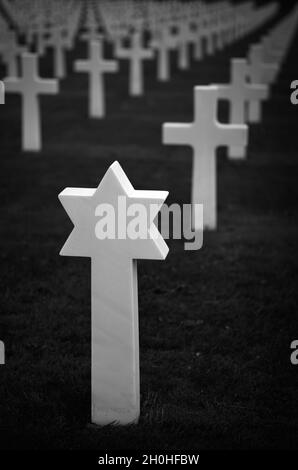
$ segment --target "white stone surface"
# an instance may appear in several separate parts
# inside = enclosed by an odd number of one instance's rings
[[[218,89],[218,97],[221,99],[228,100],[230,104],[230,118],[229,120],[231,124],[245,124],[247,121],[247,106],[255,102],[259,104],[263,101],[268,98],[268,85],[260,85],[248,82],[248,65],[246,59],[231,59],[231,83],[228,85],[217,85]],[[229,149],[229,157],[232,159],[245,159],[247,146],[236,147],[232,145]]]
[[[142,36],[140,31],[135,31],[131,36],[131,46],[126,48],[122,47],[118,47],[116,51],[116,57],[119,59],[126,59],[130,61],[129,89],[130,96],[141,96],[144,92],[143,60],[153,59],[154,55],[152,50],[142,47]]]
[[[139,342],[138,319],[137,259],[165,259],[169,249],[153,223],[148,222],[148,238],[133,240],[119,236],[115,239],[98,239],[96,229],[98,221],[98,215],[103,204],[109,204],[114,207],[119,229],[125,233],[127,228],[124,211],[118,210],[118,196],[126,197],[127,206],[134,204],[143,204],[148,211],[150,203],[156,205],[154,213],[155,217],[167,196],[168,192],[158,191],[138,191],[134,189],[117,161],[109,168],[97,189],[71,188],[66,189],[58,196],[74,225],[74,229],[61,251],[61,255],[90,257],[92,269],[92,414],[92,422],[101,425],[114,423],[127,424],[138,421],[140,406],[139,377]]]
[[[247,134],[248,130],[246,125],[225,125],[217,122],[218,91],[218,86],[199,86],[195,88],[195,111],[194,122],[187,124],[164,124],[163,129],[163,143],[173,145],[187,145],[193,148],[192,192],[192,204],[203,204],[204,218],[204,228],[213,229],[217,228],[216,163],[216,149],[220,146],[234,146],[241,147],[247,145]],[[193,226],[196,231],[198,221],[193,220]]]
[[[47,44],[52,46],[54,55],[54,74],[56,78],[61,79],[65,78],[66,74],[66,56],[65,52],[69,45],[69,39],[66,33],[65,29],[57,26],[52,29],[50,38],[47,40]]]
[[[5,104],[5,87],[3,82],[1,80],[0,83],[0,105],[3,104]]]
[[[89,42],[89,60],[77,60],[75,63],[75,70],[78,72],[84,72],[89,73],[89,116],[93,118],[103,118],[105,115],[105,103],[106,99],[105,97],[104,74],[107,73],[114,73],[118,71],[118,65],[117,61],[107,60],[103,58],[103,40],[98,40]]]
[[[277,63],[266,63],[264,59],[264,49],[262,45],[259,44],[251,46],[248,59],[249,59],[249,79],[251,83],[256,84],[263,84],[269,86],[273,84],[276,78],[279,68]],[[259,102],[250,102],[249,105],[248,118],[249,122],[256,123],[261,123],[261,106]],[[270,87],[268,92],[270,92]]]
[[[14,31],[8,31],[1,39],[0,54],[6,66],[6,75],[10,77],[19,77],[18,64],[18,60],[21,54],[25,52],[26,48],[23,46],[19,45],[17,39],[16,35]]]
[[[5,347],[3,342],[1,340],[0,343],[0,365],[4,365],[5,363]]]
[[[18,78],[13,77],[9,77],[4,80],[6,93],[16,93],[21,94],[22,98],[22,148],[26,151],[41,151],[41,125],[40,110],[38,96],[42,94],[58,94],[58,81],[54,79],[41,79],[38,75],[38,64],[37,62],[38,56],[30,53],[24,53],[22,56],[22,76]]]
[[[162,27],[157,33],[156,37],[152,40],[150,45],[157,53],[157,77],[159,81],[168,81],[170,78],[170,51],[176,49],[176,39],[171,35],[166,27]]]

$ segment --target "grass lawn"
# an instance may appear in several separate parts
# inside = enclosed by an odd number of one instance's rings
[[[256,41],[267,28],[263,29],[202,62],[193,63],[189,72],[178,72],[173,54],[173,79],[167,84],[157,84],[155,64],[146,63],[145,97],[136,99],[127,97],[127,65],[121,61],[121,72],[107,78],[107,117],[104,121],[88,120],[87,75],[73,73],[70,68],[74,58],[86,56],[82,42],[69,55],[69,76],[62,82],[60,95],[42,97],[43,151],[38,155],[20,153],[20,98],[9,94],[0,110],[1,143],[0,202],[1,275],[0,282],[0,337],[6,344],[6,365],[0,368],[0,448],[129,449],[159,448],[165,450],[191,447],[199,449],[228,448],[296,448],[298,436],[298,407],[296,403],[298,371],[290,362],[290,343],[298,337],[297,295],[298,269],[298,179],[297,108],[290,104],[290,84],[296,77],[298,37],[294,42],[269,101],[265,103],[263,125],[251,126],[248,159],[240,163],[228,161],[222,148],[218,153],[218,185],[219,229],[212,233],[205,233],[203,250],[185,253],[182,241],[170,241],[170,254],[165,262],[139,262],[139,300],[141,379],[141,418],[139,424],[123,428],[112,427],[96,428],[88,426],[90,417],[90,260],[58,257],[59,252],[71,229],[71,223],[57,199],[58,193],[68,186],[95,187],[113,160],[120,162],[135,188],[169,190],[169,202],[190,203],[191,149],[182,147],[162,146],[161,141],[162,122],[190,122],[193,111],[193,85],[228,82],[230,57],[245,57],[249,43]],[[51,76],[51,57],[49,53],[41,62],[42,76]],[[221,107],[221,116],[225,119],[227,109]]]

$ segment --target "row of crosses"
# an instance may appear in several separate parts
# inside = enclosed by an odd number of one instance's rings
[[[133,240],[128,237],[102,240],[97,237],[98,207],[108,204],[114,208],[119,208],[117,201],[122,196],[131,204],[140,204],[148,211],[155,207],[153,218],[157,215],[168,194],[164,191],[153,191],[135,190],[118,162],[114,162],[107,171],[97,188],[67,188],[58,196],[74,227],[61,252],[62,256],[91,257],[91,278],[92,356],[91,364],[92,376],[92,422],[101,425],[115,423],[126,424],[138,421],[140,412],[137,259],[165,260],[169,249],[150,216],[147,222],[147,237]],[[163,143],[174,145],[190,145],[194,151],[193,166],[192,204],[201,203],[204,207],[204,228],[216,229],[216,148],[223,145],[228,147],[231,158],[243,158],[248,139],[248,129],[245,122],[257,122],[260,118],[260,109],[252,106],[253,103],[260,103],[269,96],[269,86],[276,78],[298,20],[298,8],[293,17],[288,18],[272,32],[271,37],[266,39],[267,51],[253,48],[249,60],[237,59],[231,62],[231,85],[215,85],[195,87],[195,106],[194,121],[190,123],[164,124],[163,129]],[[38,76],[37,55],[27,53],[22,55],[22,77],[9,77],[5,82],[6,91],[21,93],[23,100],[24,147],[36,150],[40,148],[40,122],[38,96],[42,94],[53,94],[58,92],[58,80],[45,80]],[[116,63],[103,60],[100,42],[91,42],[90,61],[76,61],[76,70],[90,72],[90,89],[96,89],[96,71],[114,72],[116,68]],[[219,99],[229,100],[231,107],[231,124],[222,124],[216,119]],[[134,56],[133,74],[137,85],[133,92],[138,92],[142,86],[139,70],[135,64],[149,57],[140,52],[137,62]],[[104,108],[90,105],[90,111],[96,115],[103,114]],[[0,341],[0,364],[4,362],[4,344]],[[128,49],[118,48],[118,55],[128,58]],[[0,93],[0,103],[4,103],[4,87],[1,82]],[[139,37],[136,33],[133,46],[138,52]],[[269,66],[266,62],[266,53],[274,60]],[[193,223],[195,227],[200,227],[195,217]],[[274,50],[267,49],[270,43]]]

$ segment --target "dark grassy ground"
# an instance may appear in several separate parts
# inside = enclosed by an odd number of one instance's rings
[[[88,259],[62,258],[57,255],[72,226],[57,199],[58,193],[67,186],[91,187],[97,184],[110,164],[117,158],[137,189],[165,189],[170,191],[169,202],[188,203],[190,198],[191,153],[188,148],[161,146],[161,126],[163,122],[190,121],[192,117],[192,86],[227,81],[229,77],[229,58],[246,55],[248,44],[259,37],[263,30],[213,56],[193,65],[190,72],[174,72],[172,81],[164,86],[156,82],[154,64],[146,66],[146,95],[139,100],[127,97],[127,70],[121,63],[121,73],[108,79],[107,119],[102,122],[87,120],[87,77],[71,73],[62,83],[60,96],[42,98],[43,150],[38,156],[20,153],[20,99],[10,96],[0,111],[1,144],[0,209],[1,224],[0,337],[6,343],[6,365],[0,368],[0,447],[5,448],[145,448],[150,446],[164,450],[179,448],[296,448],[298,435],[298,408],[296,403],[298,370],[290,364],[290,342],[298,337],[297,301],[298,261],[297,256],[298,220],[297,108],[290,104],[290,82],[297,78],[297,39],[294,44],[264,110],[263,125],[251,127],[248,161],[240,163],[227,162],[224,151],[218,154],[219,230],[206,234],[202,251],[183,252],[183,242],[170,242],[171,251],[166,262],[139,262],[139,298],[141,365],[141,420],[136,427],[95,429],[88,427],[90,412],[90,267]],[[51,74],[51,63],[49,55],[42,63],[42,75]],[[84,56],[84,47],[80,45],[69,57]]]

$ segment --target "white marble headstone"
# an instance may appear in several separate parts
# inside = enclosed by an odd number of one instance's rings
[[[176,48],[176,39],[171,35],[165,25],[157,32],[155,38],[151,42],[150,46],[157,52],[157,77],[159,81],[168,81],[170,78],[170,51]]]
[[[2,55],[3,60],[6,66],[6,75],[10,77],[19,77],[18,64],[18,60],[21,54],[25,52],[26,48],[18,44],[18,41],[15,32],[10,31],[5,34],[4,43],[0,47],[0,55]]]
[[[140,31],[135,31],[131,37],[131,46],[127,48],[119,47],[116,51],[116,57],[120,59],[128,59],[130,62],[129,91],[131,96],[141,96],[144,91],[143,62],[144,60],[153,59],[153,50],[142,47],[142,35]]]
[[[29,53],[24,53],[22,56],[22,76],[18,78],[13,77],[9,77],[4,80],[6,93],[16,93],[21,94],[22,98],[22,148],[26,151],[41,151],[41,123],[39,101],[38,99],[39,95],[56,94],[58,93],[58,84],[57,80],[51,79],[50,80],[42,79],[38,76],[38,68],[37,55]]]
[[[248,65],[246,59],[231,59],[231,83],[228,85],[217,85],[218,89],[218,97],[221,99],[228,100],[230,104],[230,124],[245,124],[247,121],[247,105],[253,102],[259,103],[268,98],[268,86],[264,85],[260,85],[248,82]],[[229,155],[231,159],[242,159],[246,157],[246,146],[237,147],[233,146],[229,148]]]
[[[275,80],[278,73],[279,68],[277,63],[266,63],[264,59],[264,50],[263,46],[258,44],[251,46],[248,59],[249,61],[248,73],[250,82],[254,84],[259,84],[268,85],[268,87],[273,84]],[[259,102],[250,102],[249,105],[249,122],[257,123],[261,123],[261,107]],[[270,94],[270,87],[268,90],[268,98]]]
[[[108,170],[97,188],[67,188],[58,197],[74,225],[73,231],[61,251],[61,255],[91,257],[91,290],[92,300],[91,304],[92,352],[92,422],[99,425],[116,424],[129,424],[138,420],[140,409],[139,374],[138,290],[137,285],[137,259],[156,259],[163,260],[167,256],[168,248],[153,221],[167,196],[168,192],[135,190],[119,164],[115,162]],[[149,207],[154,204],[153,214],[147,219],[144,237],[133,239],[127,236],[131,217],[127,220],[127,214],[134,215],[143,208],[149,215]],[[108,227],[112,228],[110,232],[111,238],[106,237]]]
[[[181,21],[178,27],[178,34],[174,37],[177,43],[178,59],[178,68],[182,70],[188,69],[190,65],[190,34],[189,25],[186,20],[181,20]]]
[[[164,124],[163,129],[163,143],[173,145],[187,145],[193,148],[192,193],[192,204],[203,204],[204,220],[204,227],[210,229],[215,229],[217,226],[216,165],[216,149],[221,146],[232,146],[241,147],[247,145],[247,126],[234,124],[228,125],[221,124],[217,120],[218,90],[218,86],[197,86],[195,89],[195,103],[194,122],[187,124]],[[196,231],[199,222],[198,230],[201,228],[200,221],[195,221],[193,213],[193,226]]]
[[[52,46],[54,55],[54,76],[59,79],[65,78],[66,74],[66,57],[65,52],[69,45],[69,39],[64,28],[59,26],[56,26],[52,29],[50,38],[47,40],[47,44]]]
[[[1,340],[0,343],[0,365],[4,365],[5,363],[5,347],[3,342]]]
[[[85,72],[89,73],[89,116],[95,118],[101,118],[105,116],[105,98],[104,75],[106,73],[114,73],[118,71],[118,63],[115,61],[103,59],[103,40],[98,40],[96,41],[91,41],[89,45],[89,60],[77,60],[75,63],[75,70],[78,72]]]
[[[1,80],[0,82],[0,104],[5,104],[5,87],[3,82]]]

